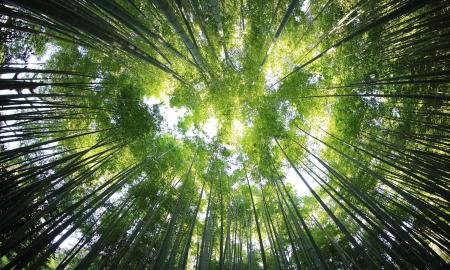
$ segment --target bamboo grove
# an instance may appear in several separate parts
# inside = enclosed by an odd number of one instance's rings
[[[270,1],[248,0],[0,0],[0,8],[0,141],[0,269],[445,269],[450,262],[450,108],[450,2],[445,0],[276,0]],[[174,124],[168,123],[173,111],[180,112]]]

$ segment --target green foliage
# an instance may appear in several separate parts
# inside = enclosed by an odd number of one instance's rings
[[[449,95],[448,3],[410,0],[392,1],[267,1],[251,0],[211,1],[186,0],[76,1],[32,1],[0,3],[1,24],[0,139],[1,208],[0,213],[0,266],[6,269],[106,269],[394,269],[437,269],[449,264],[448,184],[449,180]],[[18,63],[30,60],[31,55],[45,56],[44,65]]]

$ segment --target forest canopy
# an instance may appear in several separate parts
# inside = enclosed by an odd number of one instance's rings
[[[113,0],[1,0],[0,7],[0,269],[397,269],[446,269],[450,263],[450,1],[444,0]]]

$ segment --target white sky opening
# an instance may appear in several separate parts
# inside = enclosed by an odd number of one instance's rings
[[[286,181],[291,184],[298,195],[303,196],[310,195],[310,191],[302,180],[291,166],[285,161],[283,172],[286,178]],[[329,122],[328,116],[318,116],[313,118],[313,121],[306,120],[306,122],[311,128],[308,132],[313,136],[321,140],[326,136],[326,131],[328,130]],[[306,148],[320,158],[322,152],[326,147],[323,143],[308,135],[299,130],[296,131],[298,136],[306,136]],[[327,170],[312,155],[309,154],[302,160],[308,164],[308,159],[314,165],[309,167],[310,169],[324,180],[327,181],[327,176],[320,172],[319,168],[324,171]],[[309,172],[307,172],[297,165],[297,169],[312,189],[316,189],[318,183],[311,177]]]
[[[82,232],[81,231],[77,229],[64,240],[63,240],[59,246],[59,249],[65,250],[69,250],[73,248],[83,236]],[[53,242],[57,242],[67,231],[67,229],[60,234],[56,236],[53,240]]]
[[[240,164],[238,160],[239,155],[240,154],[235,152],[229,157],[228,158],[227,162],[227,166],[225,170],[227,174],[231,176],[235,171],[241,168]],[[229,147],[227,146],[228,149],[234,150],[236,150],[231,147]]]
[[[289,165],[288,165],[284,167],[283,175],[284,173],[286,180],[287,184],[288,182],[293,187],[296,194],[301,197],[304,196],[311,194],[309,190],[302,180],[297,174],[293,168]],[[298,168],[299,171],[311,187],[314,188],[312,181],[308,181],[306,177],[306,173],[301,173],[303,172],[299,169]]]
[[[203,123],[200,128],[200,134],[197,134],[195,127],[191,126],[187,131],[185,135],[181,133],[178,127],[178,122],[183,119],[186,115],[190,113],[187,108],[183,107],[171,107],[169,101],[168,97],[160,98],[152,96],[148,97],[145,97],[143,101],[148,107],[158,104],[162,118],[162,132],[169,133],[179,140],[185,137],[193,137],[198,135],[199,137],[207,142],[210,142],[217,136],[219,127],[219,123],[218,119],[214,116],[212,116]]]
[[[174,137],[179,139],[182,138],[182,134],[178,131],[178,122],[188,113],[187,109],[183,107],[179,108],[175,107],[170,107],[168,98],[161,99],[153,96],[145,97],[143,101],[146,105],[150,107],[154,105],[159,104],[160,113],[163,119],[162,124],[162,131],[171,133]]]
[[[281,76],[281,70],[279,69],[275,70],[275,71],[271,68],[270,67],[266,69],[265,74],[265,80],[266,90],[272,91],[275,90],[275,91],[279,89],[280,84],[277,83],[279,80]]]
[[[310,2],[309,0],[305,0],[302,4],[301,9],[301,11],[306,12],[309,8]]]
[[[219,124],[218,120],[215,116],[211,116],[201,127],[202,132],[203,131],[205,139],[207,142],[211,142],[213,138],[217,136],[218,132]]]

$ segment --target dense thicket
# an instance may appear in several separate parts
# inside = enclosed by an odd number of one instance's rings
[[[4,0],[0,2],[0,147],[0,266],[4,269],[419,269],[445,269],[450,261],[450,215],[449,211],[450,149],[450,6],[447,0],[344,0],[281,0],[267,1],[245,0],[152,0]]]

